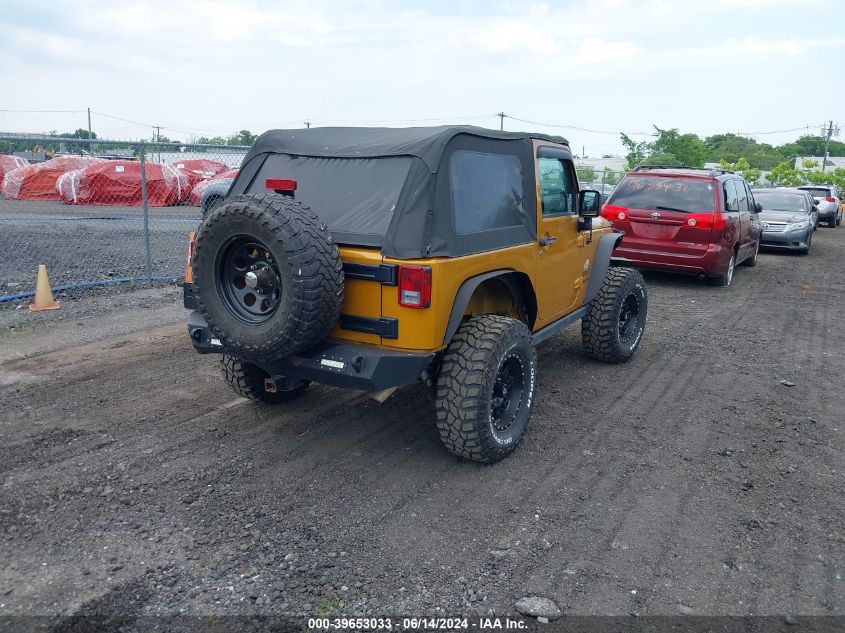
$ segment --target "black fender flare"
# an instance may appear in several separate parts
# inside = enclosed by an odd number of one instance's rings
[[[587,286],[584,299],[584,305],[588,304],[597,294],[608,270],[611,262],[612,253],[622,239],[623,233],[612,232],[601,236],[598,246],[595,252],[593,263],[589,280]]]
[[[533,320],[536,316],[536,306],[526,305],[524,298],[524,290],[516,276],[519,272],[512,269],[500,269],[485,273],[466,279],[459,288],[456,294],[444,338],[444,344],[448,345],[461,323],[464,313],[475,290],[485,281],[498,278],[507,286],[522,317],[531,328]]]

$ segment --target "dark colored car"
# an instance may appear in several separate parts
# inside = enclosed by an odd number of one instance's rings
[[[814,198],[808,192],[793,188],[776,188],[774,189],[757,189],[753,190],[756,201],[761,204],[763,210],[759,215],[762,225],[762,247],[797,251],[805,254],[809,253],[814,232],[819,223],[818,210]]]
[[[834,185],[804,185],[797,188],[807,192],[813,196],[818,207],[819,220],[826,222],[829,227],[835,228],[841,224],[842,220],[842,210],[839,197],[840,195],[839,189]]]
[[[760,208],[745,180],[732,172],[719,169],[701,169],[649,166],[640,167],[626,175],[611,194],[600,214],[625,235],[614,255],[640,267],[682,272],[708,278],[715,285],[726,286],[731,284],[736,264],[756,265],[760,245],[761,225],[758,216]]]
[[[202,193],[200,204],[203,216],[207,215],[210,211],[223,201],[227,194],[231,185],[234,180],[234,176],[229,178],[223,178],[210,181],[208,185]]]

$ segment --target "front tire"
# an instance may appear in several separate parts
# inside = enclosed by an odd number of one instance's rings
[[[235,392],[239,396],[253,400],[257,400],[269,404],[280,404],[301,396],[309,387],[309,381],[296,381],[288,385],[277,384],[275,392],[267,392],[265,381],[270,378],[269,374],[257,366],[237,359],[227,355],[221,355],[219,362],[221,371],[225,380]]]
[[[468,319],[454,336],[444,356],[438,381],[435,405],[438,432],[445,447],[455,455],[483,463],[495,463],[510,454],[520,442],[530,416],[536,382],[537,357],[531,333],[525,324],[514,319],[495,315],[484,315]]]
[[[625,363],[632,357],[639,345],[643,334],[647,316],[648,299],[644,280],[640,272],[632,268],[612,267],[608,271],[597,294],[590,302],[588,311],[581,323],[582,342],[585,350],[589,356],[597,360],[610,363]]]
[[[813,233],[814,232],[810,231],[807,236],[806,239],[806,247],[799,252],[803,255],[808,255],[810,251],[812,241]]]

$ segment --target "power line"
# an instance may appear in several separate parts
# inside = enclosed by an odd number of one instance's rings
[[[513,120],[538,126],[565,129],[570,129],[590,133],[612,135],[618,135],[622,133],[621,131],[613,131],[599,130],[566,124],[541,122],[517,117],[507,114],[502,113],[502,116]],[[654,132],[631,132],[626,134],[630,135],[653,136]]]
[[[29,110],[7,109],[0,109],[0,112],[17,113],[59,113],[76,114],[80,114],[85,112],[85,110]]]

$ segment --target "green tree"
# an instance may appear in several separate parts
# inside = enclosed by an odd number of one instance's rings
[[[700,138],[694,134],[680,134],[678,129],[663,130],[655,126],[657,139],[651,144],[652,153],[675,157],[678,164],[688,167],[703,167],[706,159],[706,150]]]
[[[735,163],[729,163],[723,159],[720,162],[720,168],[733,171],[741,176],[751,184],[758,183],[761,173],[759,169],[751,167],[748,161],[744,157],[740,157]]]
[[[619,172],[609,169],[605,167],[602,174],[602,183],[609,185],[614,185],[618,184],[622,174]]]
[[[236,134],[228,138],[227,144],[232,145],[236,145],[251,146],[258,137],[254,134],[247,130],[241,130]]]
[[[784,161],[779,164],[769,173],[768,178],[774,186],[798,186],[804,181],[800,170],[793,168],[789,162]]]
[[[596,172],[594,167],[589,165],[580,164],[576,164],[576,171],[579,183],[594,182],[596,178]]]
[[[627,151],[626,158],[625,169],[629,171],[641,164],[647,158],[651,151],[650,144],[644,141],[640,142],[636,142],[624,133],[621,133],[621,142]]]

